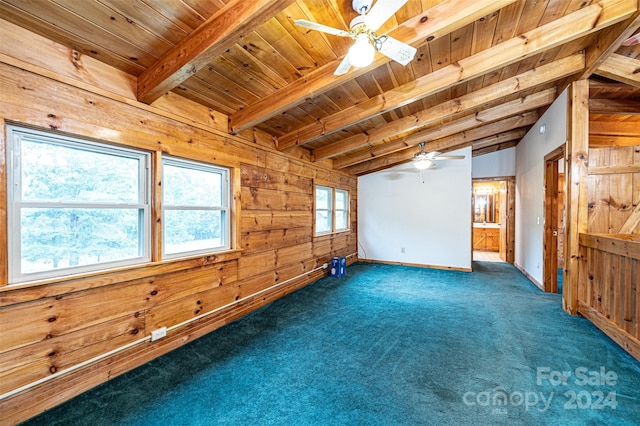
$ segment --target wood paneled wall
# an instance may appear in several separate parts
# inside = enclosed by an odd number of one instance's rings
[[[640,145],[621,146],[613,140],[608,147],[600,138],[589,149],[588,181],[587,232],[580,234],[578,297],[578,312],[591,321],[636,358],[640,359],[640,174]],[[614,130],[617,120],[603,121],[603,116],[599,116],[600,121],[591,123],[592,128],[607,123]]]
[[[584,279],[579,289],[579,312],[590,320],[637,359],[640,359],[640,295],[640,236],[626,235],[580,234],[581,262],[581,275]]]
[[[307,161],[300,151],[285,155],[270,148],[272,142],[269,136],[250,131],[234,137],[221,131],[219,114],[211,115],[207,110],[168,93],[153,108],[128,99],[124,89],[115,94],[112,89],[121,72],[103,88],[92,87],[82,75],[76,81],[68,67],[60,74],[55,73],[55,66],[68,51],[52,52],[51,64],[23,62],[18,58],[0,57],[0,225],[6,230],[6,163],[5,128],[7,123],[27,125],[147,150],[157,158],[167,154],[229,166],[233,171],[235,248],[229,252],[181,260],[163,261],[157,258],[149,264],[112,271],[18,286],[7,285],[6,232],[0,232],[0,276],[0,395],[75,367],[93,358],[127,345],[131,347],[0,401],[0,423],[13,423],[23,420],[219,327],[327,274],[323,269],[310,273],[334,256],[345,256],[356,252],[357,182],[355,178]],[[318,238],[313,237],[313,185],[317,181],[349,190],[351,195],[351,231]],[[176,326],[163,339],[153,342],[144,339],[153,329]],[[179,324],[208,312],[216,312],[184,326]],[[108,69],[103,66],[99,75],[109,79]]]
[[[613,234],[622,233],[629,233],[640,234],[640,170],[640,145],[634,146],[621,146],[590,148],[589,153],[589,200],[588,233],[609,233]]]

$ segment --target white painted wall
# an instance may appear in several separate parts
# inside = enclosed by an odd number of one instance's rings
[[[420,173],[411,172],[413,165],[406,164],[384,171],[363,176],[358,179],[358,225],[359,257],[374,260],[460,268],[471,268],[471,203],[472,185],[471,181],[472,153],[469,147],[447,154],[465,156],[464,160],[439,161],[438,168],[424,171],[422,182]],[[400,252],[404,247],[405,253]]]
[[[474,157],[472,161],[472,177],[475,178],[501,177],[510,176],[515,176],[516,172],[516,147],[495,152]]]
[[[549,153],[566,142],[566,131],[567,95],[565,90],[525,136],[516,147],[516,223],[515,246],[515,263],[541,284],[543,280],[544,191],[544,157]],[[541,135],[540,128],[543,124],[546,128],[545,133]]]

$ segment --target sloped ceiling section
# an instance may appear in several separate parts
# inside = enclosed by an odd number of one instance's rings
[[[447,151],[472,145],[474,156],[514,146],[571,80],[590,77],[598,95],[593,107],[637,109],[640,70],[639,17],[637,0],[409,0],[375,33],[388,35],[417,48],[416,56],[406,67],[377,52],[373,64],[338,76],[333,74],[354,41],[294,25],[295,19],[305,19],[346,31],[356,15],[350,0],[185,0],[56,0],[44,1],[0,0],[0,15],[7,20],[138,77],[138,99],[149,104],[169,90],[227,115],[231,134],[255,127],[272,135],[280,151],[298,147],[308,149],[316,161],[331,160],[335,168],[361,175],[409,161],[424,140],[427,151]]]

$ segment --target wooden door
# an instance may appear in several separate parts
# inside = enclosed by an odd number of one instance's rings
[[[543,286],[545,292],[558,293],[558,235],[565,230],[559,228],[559,214],[562,210],[559,198],[559,171],[558,162],[564,160],[564,145],[549,153],[545,158],[544,193],[544,224],[543,261],[544,265],[543,276]]]

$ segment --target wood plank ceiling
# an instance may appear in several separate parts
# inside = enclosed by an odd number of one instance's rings
[[[567,84],[576,79],[592,77],[594,119],[621,109],[615,120],[635,122],[638,115],[640,45],[622,46],[623,42],[636,34],[640,23],[636,0],[410,0],[376,32],[390,35],[418,48],[415,59],[404,67],[377,53],[373,65],[338,76],[332,75],[353,41],[295,26],[294,19],[306,19],[349,31],[348,24],[355,15],[349,0],[0,0],[2,18],[138,77],[138,99],[149,104],[169,90],[229,116],[230,133],[256,128],[272,135],[279,150],[298,146],[309,150],[316,161],[331,159],[334,168],[360,175],[408,161],[417,151],[417,143],[427,141],[426,150],[447,151],[472,144],[474,155],[514,146]]]

